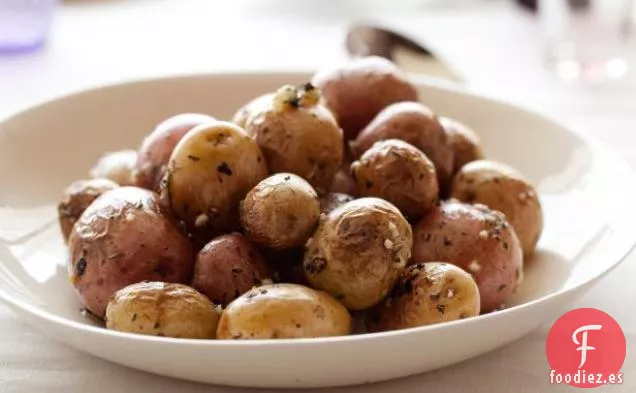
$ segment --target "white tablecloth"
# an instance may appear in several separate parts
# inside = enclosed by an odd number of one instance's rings
[[[228,2],[185,0],[151,0],[81,1],[67,2],[59,12],[50,42],[45,49],[34,54],[0,58],[0,117],[40,100],[81,88],[143,76],[222,70],[262,69],[313,69],[345,58],[342,41],[348,17],[374,14],[373,8],[359,1],[287,2],[280,0],[239,0]],[[382,16],[426,37],[464,76],[472,89],[525,105],[554,116],[566,124],[590,132],[611,145],[636,169],[636,78],[632,77],[615,84],[595,89],[563,84],[542,70],[537,27],[532,18],[496,1],[464,1],[468,6],[457,11],[448,11],[448,5],[425,12],[381,11]],[[0,305],[0,393],[59,392],[111,393],[115,391],[190,392],[245,391],[240,389],[200,385],[156,376],[114,365],[57,343],[18,321],[8,309]],[[551,322],[525,338],[502,349],[455,366],[418,376],[375,385],[327,390],[331,392],[513,392],[574,391],[571,387],[548,385],[549,368],[545,356],[545,338]],[[636,258],[632,256],[571,307],[596,307],[609,313],[622,325],[628,343],[624,385],[601,387],[597,391],[636,392],[636,315],[633,311],[636,298]]]

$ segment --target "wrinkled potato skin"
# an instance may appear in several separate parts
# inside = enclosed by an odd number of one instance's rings
[[[542,209],[538,194],[531,183],[520,173],[507,165],[491,161],[482,160],[469,163],[460,170],[454,181],[451,193],[452,197],[468,203],[479,203],[504,213],[507,219],[514,229],[520,241],[525,256],[530,256],[534,253],[543,228],[543,218]]]
[[[351,318],[345,307],[326,293],[295,284],[274,284],[255,288],[235,300],[223,311],[216,335],[220,339],[278,339],[323,337],[347,335],[351,333]]]
[[[132,186],[136,185],[134,170],[137,159],[137,152],[133,150],[122,150],[113,152],[105,153],[91,169],[89,173],[91,177],[95,179],[102,178],[110,180],[121,186]]]
[[[107,179],[93,179],[89,180],[81,180],[73,182],[64,192],[62,199],[58,205],[58,214],[60,227],[65,244],[67,243],[71,232],[75,223],[87,207],[98,197],[106,192],[119,187],[119,185]]]
[[[458,267],[451,264],[440,262],[431,262],[409,266],[405,272],[400,278],[388,298],[377,305],[367,313],[367,330],[372,331],[388,331],[446,322],[477,316],[480,312],[480,303],[479,290],[472,276]]]
[[[143,141],[138,152],[134,173],[136,185],[154,191],[159,191],[160,183],[165,171],[165,168],[175,147],[185,134],[198,125],[206,123],[213,122],[215,119],[207,115],[192,113],[186,113],[173,116],[160,123],[156,127]]]
[[[259,285],[265,280],[272,280],[272,273],[257,249],[253,246],[239,232],[220,236],[208,243],[198,254],[195,261],[192,287],[209,297],[216,304],[227,305],[233,300],[253,287]]]
[[[355,199],[353,196],[347,194],[334,192],[330,192],[330,193],[326,195],[320,199],[320,203],[321,213],[327,214],[342,205]]]
[[[213,305],[206,296],[185,285],[159,282],[141,282],[126,287],[116,292],[109,302],[106,312],[106,325],[108,329],[137,334],[178,338],[203,339],[214,339],[221,311]]]
[[[447,135],[448,141],[454,153],[453,170],[453,175],[457,173],[464,165],[470,162],[483,159],[485,155],[479,138],[473,130],[461,122],[445,117],[439,119]]]
[[[491,210],[482,205],[469,205],[455,201],[448,201],[430,210],[414,227],[414,240],[412,264],[436,261],[445,261],[453,264],[472,274],[479,288],[481,303],[481,312],[489,312],[501,307],[515,291],[523,276],[523,260],[521,246],[514,231],[502,213]]]
[[[220,234],[237,229],[239,225],[238,208],[240,202],[257,183],[268,176],[268,172],[264,157],[255,142],[240,127],[228,122],[219,121],[194,127],[176,146],[170,159],[161,197],[196,238],[208,240]]]
[[[118,290],[128,285],[145,280],[181,283],[187,283],[191,278],[193,253],[188,239],[175,225],[161,206],[157,195],[150,191],[135,187],[120,187],[102,194],[86,209],[74,226],[69,239],[69,260],[68,267],[70,278],[78,294],[89,311],[99,317],[103,317],[109,298]]]
[[[351,310],[363,310],[376,304],[388,294],[399,276],[403,272],[411,253],[412,233],[410,225],[395,206],[379,198],[362,198],[344,204],[331,212],[322,219],[319,227],[307,244],[303,265],[306,277],[313,287],[325,290]]]
[[[326,106],[333,112],[344,132],[345,140],[355,139],[359,132],[383,109],[390,104],[403,101],[418,101],[418,95],[416,89],[409,83],[405,74],[395,64],[388,60],[380,57],[372,56],[354,60],[342,65],[323,70],[315,74],[311,82],[321,89]]]
[[[356,182],[357,195],[382,198],[393,204],[409,219],[417,219],[438,202],[439,189],[434,165],[425,154],[413,146],[401,140],[391,139],[377,142],[356,161],[351,165],[351,173]]]
[[[276,249],[284,249],[303,245],[311,235],[318,223],[320,212],[320,205],[318,195],[308,182],[298,176],[288,173],[280,173],[271,176],[257,184],[247,195],[240,205],[240,216],[242,226],[250,240],[260,245]]]
[[[237,111],[232,118],[232,122],[242,128],[245,128],[250,117],[257,113],[270,102],[275,93],[267,93],[255,98],[246,104]]]

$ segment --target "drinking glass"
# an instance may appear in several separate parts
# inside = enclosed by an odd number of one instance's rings
[[[19,52],[33,50],[41,46],[45,40],[49,30],[57,0],[0,0],[0,53]]]

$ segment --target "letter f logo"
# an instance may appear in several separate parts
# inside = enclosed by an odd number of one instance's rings
[[[580,345],[576,350],[581,352],[581,361],[578,367],[580,369],[586,362],[586,356],[588,350],[595,350],[596,348],[587,345],[588,339],[588,331],[593,330],[601,330],[602,325],[586,325],[582,326],[575,330],[572,336],[572,339],[575,344]],[[581,342],[577,339],[577,335],[582,332],[582,338]]]

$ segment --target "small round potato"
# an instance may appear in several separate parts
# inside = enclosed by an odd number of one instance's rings
[[[116,292],[109,302],[106,311],[106,328],[123,332],[166,337],[198,339],[215,339],[221,312],[206,296],[185,285],[170,283],[145,281],[128,286]]]
[[[351,165],[351,173],[356,182],[358,195],[378,197],[387,200],[396,206],[408,219],[416,219],[422,216],[428,209],[436,204],[438,200],[439,190],[435,168],[433,164],[426,155],[409,143],[394,139],[377,142],[356,161]]]
[[[320,199],[320,204],[321,212],[326,214],[346,203],[356,199],[350,195],[342,193],[331,192]]]
[[[103,317],[109,298],[118,290],[128,285],[145,280],[181,283],[188,283],[191,277],[193,253],[189,240],[173,222],[159,202],[158,196],[152,192],[138,187],[120,187],[103,194],[90,204],[73,227],[69,240],[69,259],[68,268],[71,281],[87,309],[98,317]]]
[[[158,191],[166,166],[175,147],[185,134],[198,125],[214,121],[215,119],[207,115],[192,113],[186,113],[173,116],[160,123],[143,141],[138,152],[135,168],[135,179],[137,186],[149,189],[154,191]]]
[[[218,326],[217,335],[218,339],[272,339],[311,338],[347,335],[351,333],[352,322],[350,316],[345,307],[326,293],[295,284],[274,284],[254,288],[232,302],[223,312]]]
[[[409,266],[399,280],[387,299],[377,305],[367,313],[367,330],[372,331],[387,331],[414,327],[451,321],[476,316],[480,314],[480,299],[478,287],[471,275],[458,267],[451,264],[440,262],[429,262]]]
[[[479,138],[473,130],[461,122],[442,116],[439,120],[447,135],[449,143],[454,153],[453,174],[457,173],[464,165],[472,161],[483,159],[485,155]]]
[[[410,225],[395,206],[384,200],[376,198],[362,198],[344,204],[332,211],[321,220],[319,227],[307,243],[303,266],[307,279],[314,287],[325,290],[352,310],[363,310],[376,304],[387,295],[399,276],[403,272],[411,253],[412,233]]]
[[[108,179],[122,186],[131,186],[136,185],[135,182],[134,170],[137,159],[137,152],[133,150],[121,150],[104,154],[92,168],[89,173],[92,178],[103,178]]]
[[[106,192],[119,187],[119,185],[107,179],[92,179],[90,180],[81,180],[73,182],[64,192],[62,199],[58,205],[58,212],[59,222],[64,241],[66,244],[74,225],[84,211],[97,197]]]
[[[161,197],[185,224],[189,232],[197,239],[208,240],[223,233],[239,228],[238,207],[240,202],[257,183],[268,176],[267,166],[258,145],[240,127],[228,122],[216,121],[198,126],[185,135],[175,148],[171,156],[163,183]]]
[[[262,150],[271,173],[289,172],[303,177],[321,194],[327,193],[342,162],[344,146],[342,132],[331,112],[320,103],[320,92],[310,84],[299,87],[285,86],[279,89],[265,105],[259,105],[260,109],[246,120],[245,129],[256,141]]]
[[[308,182],[296,175],[289,173],[280,173],[271,176],[257,184],[247,195],[240,205],[240,217],[242,226],[251,241],[260,245],[276,249],[284,249],[304,245],[317,225],[320,214],[320,205],[318,195]]]
[[[514,229],[520,241],[525,256],[529,256],[534,253],[543,228],[543,216],[538,194],[531,183],[520,173],[510,166],[496,162],[484,160],[479,160],[467,164],[460,170],[453,183],[451,196],[464,202],[471,203],[479,203],[504,213],[508,221]]]
[[[208,243],[198,254],[195,260],[192,287],[206,295],[216,304],[226,305],[253,287],[272,280],[272,275],[268,267],[257,249],[253,246],[239,232],[220,236]]]
[[[255,98],[246,104],[237,111],[232,118],[232,122],[242,128],[245,128],[249,118],[260,111],[264,107],[273,99],[274,93],[267,93]]]
[[[338,193],[345,194],[354,195],[356,190],[356,185],[350,173],[350,164],[347,164],[346,168],[343,168],[338,171],[334,177],[330,190],[330,193]]]
[[[434,163],[440,189],[444,188],[450,181],[453,163],[453,151],[448,142],[447,136],[436,115],[429,108],[418,102],[399,102],[391,105],[382,110],[351,144],[352,153],[358,158],[366,151],[372,147],[375,142],[388,139],[398,139],[409,143],[422,151]]]
[[[473,275],[479,288],[481,305],[481,312],[489,312],[501,307],[504,303],[515,291],[523,276],[523,260],[521,247],[518,238],[502,213],[490,209],[483,205],[469,205],[452,200],[430,210],[414,227],[414,240],[412,264],[439,261],[445,261],[458,266]]]
[[[359,132],[383,109],[390,104],[403,101],[417,101],[418,95],[414,87],[409,83],[405,74],[395,64],[388,60],[377,56],[371,56],[350,61],[345,64],[322,70],[314,75],[312,83],[321,89],[326,106],[333,112],[344,132],[346,140],[355,139]]]

